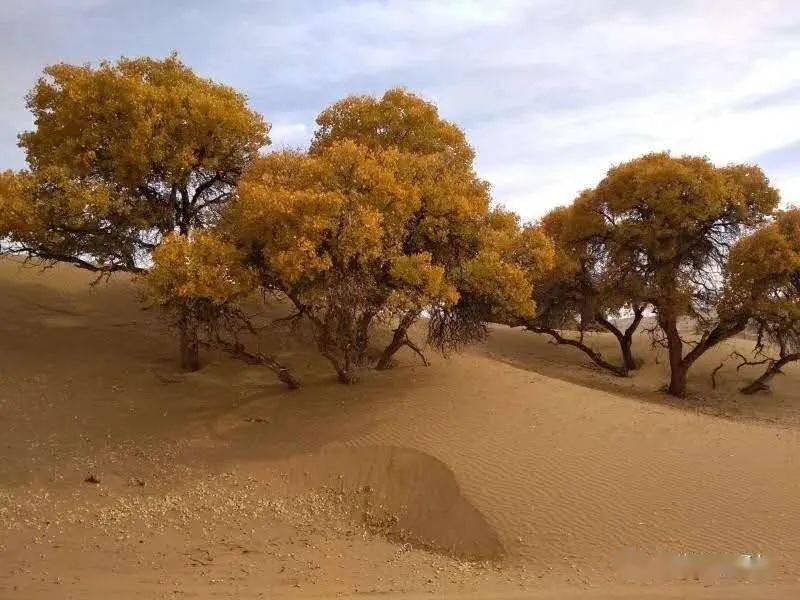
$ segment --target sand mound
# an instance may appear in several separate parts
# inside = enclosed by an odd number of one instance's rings
[[[354,516],[362,520],[374,530],[394,540],[472,560],[492,560],[501,557],[502,547],[496,534],[479,511],[463,496],[452,471],[444,463],[425,453],[409,448],[377,446],[359,447],[332,447],[317,454],[292,457],[281,466],[294,484],[311,488],[325,487],[351,499]]]

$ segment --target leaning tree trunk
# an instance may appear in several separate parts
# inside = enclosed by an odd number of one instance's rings
[[[795,361],[800,361],[800,353],[786,354],[774,362],[771,362],[763,374],[751,383],[739,390],[745,394],[752,394],[761,391],[765,391],[769,390],[769,383],[775,376],[782,373],[782,369],[787,363]]]
[[[424,365],[428,367],[428,362],[422,351],[417,345],[412,342],[408,336],[408,330],[416,319],[419,313],[416,311],[410,311],[403,316],[394,332],[393,338],[383,351],[375,367],[378,370],[384,370],[390,368],[392,364],[392,358],[403,346],[407,346],[421,357]]]
[[[581,341],[565,337],[557,330],[549,327],[543,327],[535,324],[531,321],[522,324],[526,329],[534,333],[547,334],[559,345],[568,345],[576,348],[580,350],[590,358],[595,365],[619,377],[627,377],[629,373],[627,367],[616,365],[605,360],[600,352],[596,351]]]
[[[337,374],[338,382],[348,385],[358,382],[357,370],[350,359],[346,356],[340,359],[334,352],[326,348],[321,348],[322,355],[329,360]]]
[[[275,373],[279,380],[286,384],[290,390],[294,390],[301,387],[301,382],[293,373],[290,369],[271,356],[257,351],[253,352],[246,350],[242,344],[237,342],[229,342],[217,337],[216,344],[225,350],[233,357],[252,365],[260,365],[265,366]]]

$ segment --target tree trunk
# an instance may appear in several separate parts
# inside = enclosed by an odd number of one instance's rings
[[[179,322],[179,345],[181,369],[187,372],[194,372],[200,369],[199,352],[199,345],[196,332],[193,327],[186,318],[181,318]]]
[[[632,336],[626,336],[619,340],[624,364],[627,371],[632,371],[637,370],[638,366],[635,360],[632,349]]]
[[[345,369],[338,372],[338,378],[339,382],[346,385],[350,385],[354,384],[358,382],[358,378],[352,369]]]
[[[680,336],[677,324],[677,318],[673,317],[663,317],[659,316],[659,324],[667,339],[667,346],[670,369],[670,383],[666,392],[677,397],[684,397],[686,392],[687,380],[687,376],[689,365],[684,361],[683,352],[683,342]]]
[[[340,383],[351,384],[357,382],[357,369],[353,366],[352,355],[353,348],[342,348],[336,335],[331,333],[331,324],[329,320],[322,320],[309,312],[305,312],[311,323],[315,341],[321,355],[330,362],[336,372]],[[358,334],[353,337],[354,345],[359,346]],[[303,309],[300,303],[293,299],[299,311]]]
[[[393,357],[400,348],[407,345],[413,350],[422,356],[423,362],[427,367],[427,361],[420,351],[408,338],[407,332],[418,316],[418,312],[414,311],[410,311],[403,316],[394,332],[393,338],[383,351],[375,367],[378,370],[384,370],[390,368]]]
[[[683,357],[683,341],[680,336],[676,317],[670,317],[664,318],[659,316],[659,325],[666,335],[670,367],[670,384],[667,391],[672,395],[682,397],[686,394],[687,377],[688,371],[697,359],[710,349],[744,330],[747,323],[746,318],[719,323],[702,338],[687,354]]]
[[[282,364],[272,356],[258,352],[253,352],[247,351],[241,343],[233,342],[229,342],[218,338],[216,344],[224,349],[232,356],[249,364],[266,366],[276,374],[279,380],[286,384],[288,388],[293,390],[301,387],[300,381],[292,372],[289,368]]]
[[[632,347],[634,334],[643,320],[645,307],[643,306],[638,306],[634,308],[634,317],[630,325],[629,325],[620,341],[623,354],[623,359],[627,369],[631,371],[638,369],[639,365],[633,355]]]
[[[676,363],[670,360],[670,382],[667,391],[669,394],[681,398],[685,396],[686,392],[688,368],[683,362],[679,361]]]
[[[547,334],[552,337],[558,345],[569,345],[579,349],[583,352],[598,366],[606,370],[619,377],[628,377],[628,371],[626,367],[615,365],[603,359],[601,354],[588,346],[581,341],[563,337],[557,330],[528,323],[524,325],[530,332]]]
[[[331,363],[336,371],[339,382],[348,385],[356,383],[358,379],[356,371],[352,364],[349,360],[345,360],[343,365],[331,352],[324,351],[323,354]]]
[[[266,356],[264,362],[265,365],[275,372],[279,380],[286,384],[288,388],[292,390],[299,389],[301,385],[300,381],[294,375],[291,370]]]
[[[631,323],[624,332],[602,314],[595,315],[595,320],[617,338],[620,348],[625,371],[629,372],[637,370],[639,366],[634,358],[632,349],[633,337],[643,318],[644,307],[637,307],[633,309],[634,313],[634,317]]]
[[[749,395],[761,391],[765,391],[769,390],[769,382],[778,374],[782,373],[781,369],[790,362],[796,361],[800,361],[800,353],[794,353],[783,356],[770,364],[761,376],[740,390],[741,392]]]
[[[341,360],[335,350],[331,348],[323,338],[318,338],[318,347],[321,354],[330,362],[337,374],[339,382],[345,384],[352,384],[357,382],[357,372],[352,363],[346,351],[344,352],[344,356]]]
[[[194,372],[198,371],[200,367],[199,354],[199,343],[195,327],[185,313],[180,318],[178,325],[179,331],[179,348],[181,369],[186,372]],[[188,196],[184,189],[180,202],[177,208],[176,220],[179,227],[180,236],[188,236],[189,232]],[[173,200],[174,200],[177,189],[173,186],[172,195]]]

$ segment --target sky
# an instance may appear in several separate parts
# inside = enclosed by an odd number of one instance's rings
[[[23,98],[46,65],[58,62],[82,63],[138,55],[162,57],[174,50],[198,73],[240,89],[272,125],[273,147],[306,147],[313,132],[315,114],[337,99],[352,93],[378,94],[400,84],[438,104],[441,115],[461,125],[476,150],[478,173],[492,183],[494,200],[533,220],[552,207],[569,203],[580,190],[597,184],[610,166],[650,151],[707,155],[714,163],[753,162],[761,165],[788,205],[800,203],[800,0],[481,0],[266,1],[248,0],[3,0],[0,15],[0,61],[4,78],[0,91],[0,169],[24,167],[24,156],[16,144],[17,133],[33,126]]]

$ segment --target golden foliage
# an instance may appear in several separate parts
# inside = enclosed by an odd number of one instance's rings
[[[555,267],[555,251],[552,241],[539,226],[529,225],[521,226],[518,215],[502,208],[495,208],[488,215],[483,225],[481,251],[467,265],[463,287],[481,303],[487,307],[487,319],[502,322],[513,322],[533,316],[536,306],[533,293],[534,285],[540,283],[542,278]]]
[[[439,301],[452,301],[455,296],[452,286],[446,284],[444,267],[432,264],[431,252],[407,252],[409,228],[421,204],[422,192],[411,180],[409,166],[412,159],[395,150],[373,152],[351,140],[333,144],[312,155],[291,151],[273,153],[259,160],[241,181],[238,201],[226,217],[225,229],[240,245],[258,250],[263,271],[283,289],[302,295],[302,301],[312,303],[325,298],[328,287],[346,275],[356,275],[383,288],[375,292],[381,298],[387,298],[393,290],[420,306]],[[435,231],[434,235],[443,238],[451,232]]]
[[[438,154],[450,162],[455,161],[471,168],[474,152],[467,142],[464,134],[458,126],[440,118],[436,106],[401,88],[391,88],[379,99],[369,96],[350,96],[339,101],[322,111],[316,120],[318,127],[311,145],[311,152],[315,153],[339,141],[350,140],[372,150],[395,148],[407,153],[419,155]]]
[[[713,346],[743,330],[749,319],[746,310],[733,310],[734,305],[743,303],[741,297],[734,302],[731,294],[726,294],[724,279],[730,248],[743,233],[762,224],[777,207],[779,196],[759,167],[747,165],[716,167],[705,157],[672,157],[665,152],[646,155],[612,168],[591,195],[590,206],[607,224],[608,259],[618,273],[632,273],[641,298],[655,308],[664,338],[659,340],[668,350],[671,368],[669,393],[680,396],[685,393],[687,372],[696,359]],[[685,342],[678,329],[678,319],[689,316],[698,323],[702,338],[688,352],[684,352]]]
[[[27,208],[26,199],[30,192],[30,174],[23,172],[15,172],[11,170],[0,171],[0,239],[7,238],[16,231],[27,232],[35,228],[35,224],[30,222],[30,213]]]
[[[550,270],[538,277],[535,296],[539,305],[537,325],[541,327],[560,328],[576,324],[585,329],[595,324],[598,320],[618,313],[624,309],[636,307],[641,303],[640,294],[636,286],[635,274],[618,266],[609,256],[610,227],[593,207],[594,195],[591,189],[581,193],[571,205],[554,209],[545,215],[540,222],[540,227],[550,239],[554,247],[554,259]]]
[[[439,301],[446,305],[451,305],[458,301],[459,295],[455,288],[446,278],[445,269],[441,266],[433,265],[431,254],[426,252],[410,255],[401,255],[396,257],[391,266],[390,275],[395,288],[394,294],[403,296],[402,307],[410,307],[419,306],[422,299],[435,302]]]
[[[593,208],[609,225],[612,256],[623,268],[639,274],[646,279],[648,300],[662,310],[677,314],[697,314],[697,307],[693,307],[698,280],[723,267],[727,259],[726,248],[746,229],[760,225],[777,206],[780,197],[759,168],[747,164],[719,168],[703,157],[671,157],[666,152],[644,156],[613,168],[595,190],[591,202]]]
[[[521,269],[530,285],[537,284],[543,280],[547,273],[551,272],[556,265],[556,249],[552,240],[540,226],[526,225],[520,231],[518,235],[514,238],[515,242],[511,249],[505,254],[505,259]]]
[[[27,97],[27,104],[34,117],[36,129],[20,135],[20,144],[25,150],[32,170],[54,165],[65,168],[73,178],[99,177],[129,190],[157,182],[182,183],[197,169],[220,173],[237,172],[268,142],[268,126],[260,115],[248,109],[243,95],[231,88],[200,77],[173,55],[163,60],[148,58],[122,59],[115,63],[103,61],[98,66],[59,64],[48,67]]]
[[[489,250],[482,252],[466,264],[463,286],[466,292],[486,305],[488,312],[486,320],[505,322],[516,317],[529,317],[533,315],[534,305],[532,298],[532,286],[522,269],[507,261],[498,252]]]
[[[10,250],[51,261],[63,260],[87,267],[94,267],[82,258],[86,255],[109,270],[138,270],[140,231],[147,228],[153,219],[153,211],[145,203],[122,201],[116,188],[97,180],[78,181],[69,177],[65,169],[58,167],[45,167],[32,173],[7,171],[0,175],[0,237],[8,240]]]
[[[268,140],[268,126],[261,116],[247,108],[245,98],[231,88],[197,76],[173,55],[163,60],[143,58],[100,63],[98,67],[59,64],[48,67],[26,99],[36,127],[20,135],[20,145],[26,152],[31,173],[5,174],[0,203],[0,217],[7,250],[53,262],[64,261],[89,269],[107,272],[119,270],[140,271],[162,235],[178,228],[183,233],[214,222],[222,205],[230,198],[240,173]]]
[[[144,287],[146,298],[153,303],[167,307],[175,307],[200,300],[219,306],[237,302],[254,291],[256,282],[254,273],[245,265],[240,251],[211,232],[200,231],[189,237],[171,233],[153,253],[153,266],[139,278]]]
[[[779,212],[774,221],[738,241],[731,251],[727,269],[728,278],[722,308],[727,313],[738,313],[751,315],[755,318],[771,321],[796,322],[793,326],[800,330],[800,209],[796,208]]]
[[[552,250],[540,233],[520,229],[516,216],[490,211],[489,185],[476,176],[472,167],[473,153],[460,129],[439,117],[434,105],[397,88],[378,99],[362,96],[343,99],[321,113],[310,152],[285,151],[273,153],[256,161],[242,179],[236,203],[228,211],[221,229],[242,249],[259,272],[263,286],[283,291],[313,323],[322,352],[334,363],[343,382],[352,380],[351,369],[364,363],[371,324],[376,320],[400,323],[379,364],[383,366],[401,345],[413,346],[405,332],[423,311],[448,315],[445,329],[459,321],[460,306],[468,305],[472,325],[460,328],[460,339],[470,338],[469,327],[482,327],[481,318],[531,310],[530,278],[538,276],[544,263],[552,259]]]

